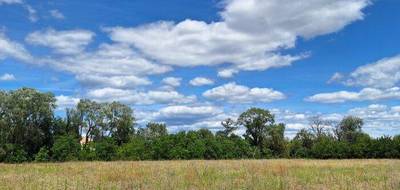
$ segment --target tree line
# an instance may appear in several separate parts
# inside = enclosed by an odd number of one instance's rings
[[[109,161],[114,160],[163,160],[196,159],[253,159],[276,158],[306,158],[329,159],[362,158],[400,158],[400,135],[392,137],[388,136],[373,138],[362,131],[363,119],[351,116],[347,116],[339,122],[326,121],[317,116],[310,119],[310,127],[300,130],[292,140],[284,137],[285,124],[276,122],[273,114],[267,110],[256,108],[250,108],[235,119],[229,118],[221,122],[222,130],[214,133],[206,129],[200,129],[196,131],[183,131],[171,134],[167,130],[167,126],[163,123],[150,122],[144,127],[138,127],[132,109],[128,106],[117,102],[107,103],[98,103],[87,99],[81,100],[74,108],[66,109],[65,116],[61,117],[54,114],[56,107],[56,100],[53,94],[40,92],[34,89],[24,88],[12,91],[0,91],[0,162],[15,163],[34,161],[39,162],[55,161],[59,162],[80,160],[84,161],[99,160]],[[236,132],[240,128],[246,129],[244,134],[239,136]]]

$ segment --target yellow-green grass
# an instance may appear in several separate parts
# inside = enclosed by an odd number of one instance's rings
[[[400,160],[290,160],[280,159],[278,160],[245,160],[229,161],[225,160],[217,161],[149,161],[127,162],[74,162],[64,163],[22,164],[14,165],[0,164],[0,189],[169,189],[279,189],[377,189],[381,190],[388,189],[400,189]]]

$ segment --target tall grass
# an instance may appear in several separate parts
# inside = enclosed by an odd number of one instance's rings
[[[0,164],[0,189],[380,189],[400,189],[400,160],[287,160],[282,159],[276,160],[198,161],[168,161],[118,162],[81,162],[59,163],[29,164],[10,165]]]

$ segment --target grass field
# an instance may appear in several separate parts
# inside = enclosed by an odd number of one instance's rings
[[[400,189],[400,160],[284,160],[249,160],[227,161],[169,161],[117,162],[82,162],[9,165],[0,163],[0,189],[380,189]]]

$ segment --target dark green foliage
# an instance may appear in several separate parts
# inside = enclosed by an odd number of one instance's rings
[[[56,161],[66,161],[77,160],[81,146],[75,137],[66,135],[68,136],[61,136],[56,139],[54,144],[51,150],[52,151],[53,159]]]
[[[99,142],[96,142],[95,145],[95,152],[97,159],[105,161],[109,161],[113,160],[116,156],[116,153],[117,147],[113,139],[109,138],[105,138]]]
[[[28,156],[27,151],[26,153],[24,149],[21,145],[9,144],[5,144],[2,149],[3,149],[2,153],[0,153],[4,155],[0,155],[1,158],[2,156],[3,161],[7,163],[20,163],[28,161]]]
[[[35,156],[35,160],[33,161],[38,162],[45,162],[50,161],[49,151],[46,147],[42,147],[39,151]]]
[[[23,88],[15,91],[3,92],[0,93],[0,133],[1,141],[6,141],[2,143],[9,143],[23,148],[28,158],[32,158],[34,154],[36,154],[42,146],[51,146],[53,140],[52,131],[52,125],[54,117],[53,115],[53,111],[55,107],[55,99],[53,95],[49,93],[41,93],[33,89],[27,88]]]

